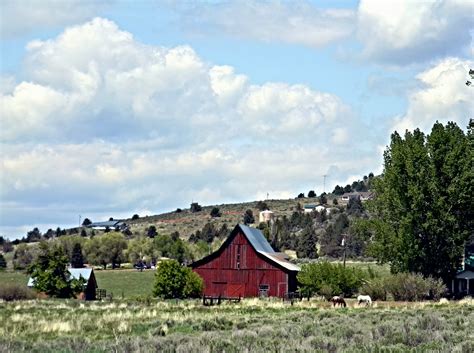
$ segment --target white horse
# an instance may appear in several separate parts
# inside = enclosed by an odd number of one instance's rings
[[[368,295],[359,295],[357,298],[358,304],[365,303],[366,306],[371,306],[372,304],[372,300],[370,296]]]

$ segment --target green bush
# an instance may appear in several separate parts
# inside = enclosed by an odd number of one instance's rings
[[[161,262],[160,262],[156,271],[153,295],[167,299],[176,298],[181,298],[198,297],[201,295],[203,288],[203,282],[202,278],[188,267],[183,267],[175,260],[166,260]]]
[[[17,284],[5,284],[0,286],[0,299],[7,301],[22,300],[26,300],[33,299],[36,297],[34,292],[26,286]]]
[[[401,273],[390,276],[387,280],[387,289],[393,296],[395,300],[408,301],[416,301],[428,298],[438,299],[446,292],[446,288],[441,280],[429,277],[425,278],[421,274],[404,273]]]
[[[298,280],[302,294],[309,297],[314,294],[322,295],[326,297],[330,295],[342,295],[349,297],[356,293],[366,277],[365,273],[360,269],[344,267],[342,264],[332,264],[328,262],[320,262],[318,263],[313,263],[303,264],[300,272],[298,275]]]

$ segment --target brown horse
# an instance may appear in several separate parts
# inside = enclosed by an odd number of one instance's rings
[[[341,306],[346,307],[347,305],[345,301],[342,297],[338,296],[333,296],[329,301],[333,303],[333,307],[335,307],[337,305]]]

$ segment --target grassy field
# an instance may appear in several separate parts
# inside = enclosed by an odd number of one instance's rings
[[[311,301],[296,302],[293,306],[279,301],[251,299],[235,304],[225,303],[220,306],[205,307],[198,301],[165,302],[159,301],[144,303],[119,301],[86,303],[77,301],[48,300],[10,303],[0,303],[0,352],[132,352],[136,351],[193,352],[293,352],[297,351],[304,352],[403,352],[407,351],[474,352],[474,302],[470,300],[450,304],[404,303],[377,303],[373,308],[358,308],[354,301],[349,302],[349,308],[331,308],[327,302]]]
[[[107,293],[112,293],[114,298],[132,298],[138,296],[151,295],[154,279],[154,275],[155,271],[151,270],[146,270],[142,272],[134,270],[100,270],[94,272],[100,289],[106,289]],[[29,276],[21,272],[15,272],[5,271],[0,273],[0,285],[10,283],[14,283],[27,286],[26,285]]]
[[[134,270],[107,270],[103,271],[94,271],[98,284],[99,288],[106,289],[108,294],[113,293],[113,298],[129,298],[137,296],[151,295],[154,281],[154,270],[146,270],[142,272]]]

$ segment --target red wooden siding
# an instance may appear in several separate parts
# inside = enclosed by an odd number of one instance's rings
[[[283,297],[288,291],[288,281],[289,273],[274,265],[263,255],[256,252],[245,236],[239,231],[223,251],[220,255],[209,261],[195,267],[193,270],[203,278],[205,285],[204,295],[235,297],[254,297],[259,295],[259,285],[268,285],[268,296]]]

